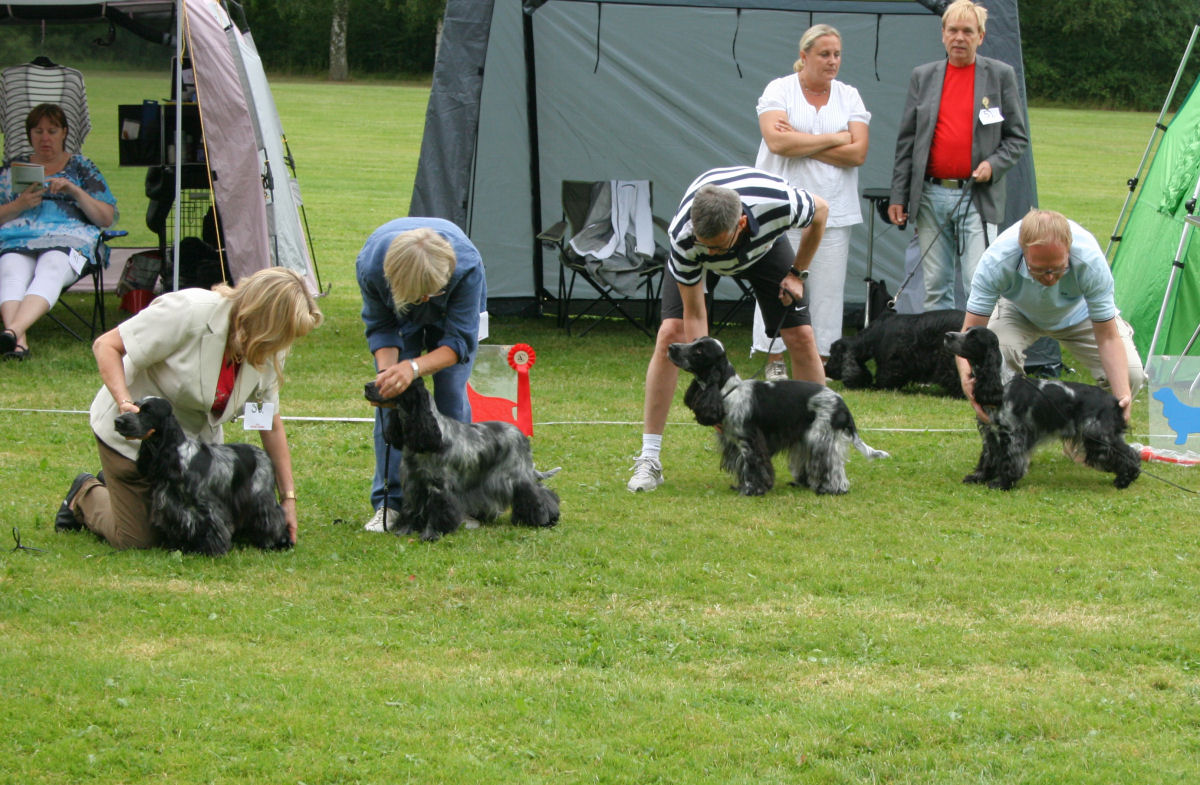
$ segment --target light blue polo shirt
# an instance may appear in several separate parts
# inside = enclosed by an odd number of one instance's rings
[[[1067,273],[1052,285],[1046,286],[1029,274],[1018,240],[1021,222],[1017,222],[999,235],[981,257],[973,279],[966,309],[969,313],[990,317],[999,298],[1004,297],[1031,323],[1042,330],[1053,331],[1077,325],[1087,318],[1096,323],[1111,320],[1118,314],[1114,299],[1114,281],[1108,264],[1095,237],[1074,221],[1068,221],[1072,238]]]

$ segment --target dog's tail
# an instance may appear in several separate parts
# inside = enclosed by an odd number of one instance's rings
[[[859,434],[855,431],[852,437],[852,442],[854,447],[869,460],[891,458],[890,454],[885,451],[876,449],[866,444]]]
[[[541,481],[554,476],[563,468],[561,467],[556,467],[547,471],[539,471],[535,469],[535,473]]]
[[[850,438],[854,447],[867,458],[871,460],[891,457],[889,453],[871,447],[864,442],[859,433],[852,414],[845,404],[844,399],[840,399],[840,403],[831,423],[834,428]]]

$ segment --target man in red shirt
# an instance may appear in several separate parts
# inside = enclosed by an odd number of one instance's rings
[[[915,216],[926,291],[924,310],[955,308],[955,276],[960,272],[964,294],[969,292],[976,265],[1004,219],[1005,199],[1003,176],[1028,147],[1027,123],[1013,68],[1005,63],[975,54],[985,35],[986,9],[970,0],[956,0],[947,7],[942,18],[942,36],[948,59],[915,67],[898,133],[888,215],[897,226]]]

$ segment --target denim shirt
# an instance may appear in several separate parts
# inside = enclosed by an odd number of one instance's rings
[[[486,308],[486,283],[484,266],[478,250],[457,226],[443,219],[423,217],[393,219],[376,230],[367,240],[356,260],[356,274],[363,300],[362,317],[369,349],[372,354],[380,348],[395,346],[401,348],[401,357],[406,356],[403,347],[419,334],[422,347],[427,352],[445,345],[455,352],[458,363],[467,363],[477,350],[480,315]],[[400,233],[424,227],[433,229],[450,243],[456,255],[456,267],[442,294],[424,303],[412,305],[402,313],[397,312],[383,269],[383,261],[390,243]]]

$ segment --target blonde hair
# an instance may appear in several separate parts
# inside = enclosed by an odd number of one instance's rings
[[[986,32],[987,9],[971,0],[956,0],[944,10],[942,17],[942,26],[944,30],[948,21],[965,17],[973,17],[978,26],[980,35]]]
[[[833,36],[837,38],[840,44],[842,40],[840,33],[837,29],[827,24],[816,24],[807,29],[801,37],[799,43],[799,53],[802,55],[810,50],[817,40],[825,36]],[[803,57],[796,59],[793,65],[794,71],[799,72],[803,69]]]
[[[323,316],[303,277],[294,271],[283,267],[269,267],[242,279],[235,288],[221,283],[212,290],[233,301],[227,349],[231,356],[261,369],[270,360],[278,377],[282,378],[283,358],[295,340],[309,333],[323,322]]]
[[[402,313],[421,301],[426,295],[430,295],[445,287],[456,269],[456,256],[453,248],[447,240],[431,228],[423,227],[399,233],[389,244],[383,263],[383,271],[388,283],[397,312]]]
[[[1034,246],[1059,244],[1068,249],[1072,246],[1071,230],[1067,218],[1063,215],[1055,211],[1032,208],[1022,219],[1018,237],[1019,246],[1024,249]]]

